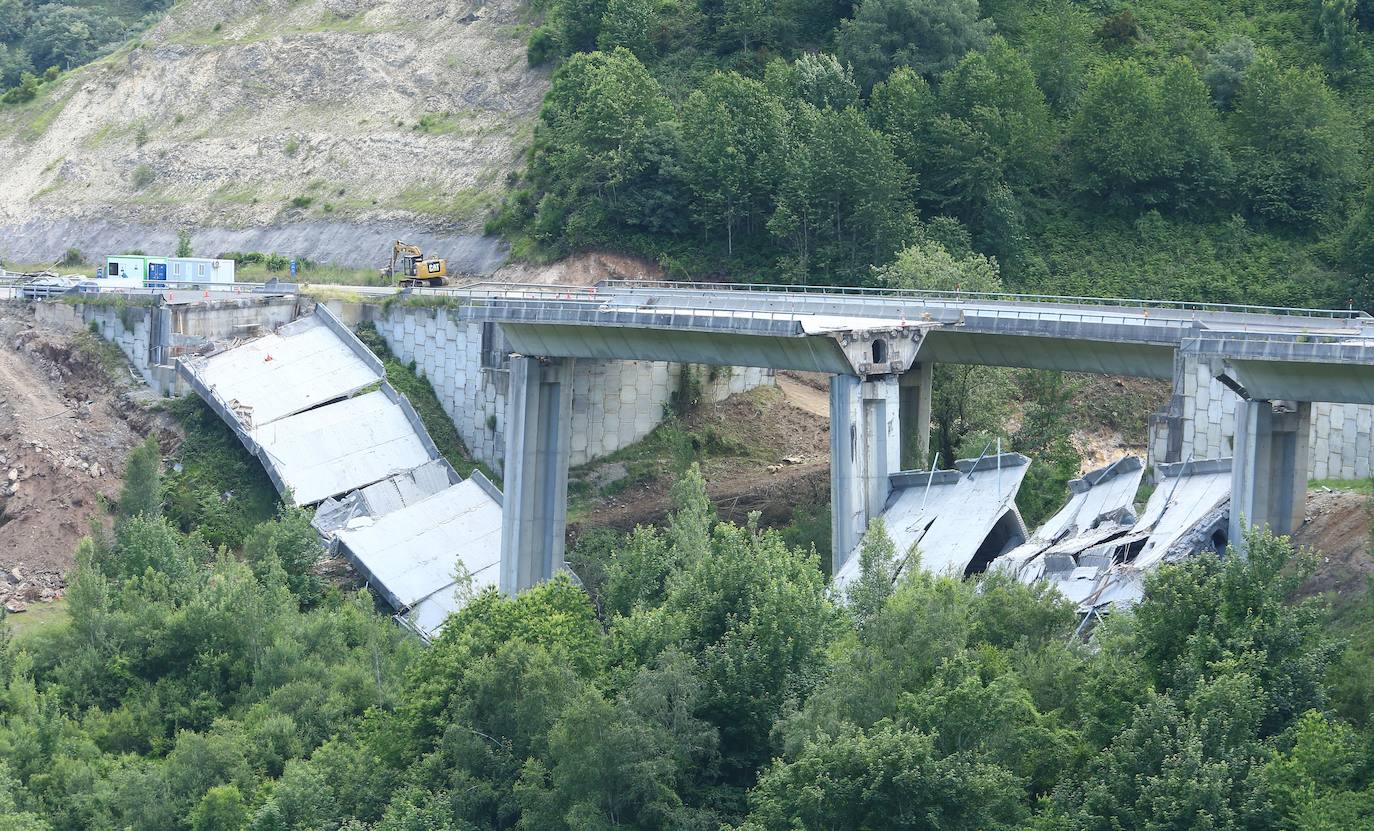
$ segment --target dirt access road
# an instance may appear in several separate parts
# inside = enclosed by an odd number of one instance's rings
[[[60,598],[78,541],[90,532],[92,522],[108,523],[108,507],[117,498],[125,456],[147,430],[146,415],[128,396],[128,385],[117,383],[119,367],[103,349],[113,348],[86,334],[36,328],[30,307],[4,304],[0,309],[0,602],[12,612],[21,611],[28,603]]]

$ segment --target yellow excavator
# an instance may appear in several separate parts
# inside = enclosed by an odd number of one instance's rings
[[[444,285],[447,281],[447,269],[446,260],[441,258],[426,258],[419,246],[411,245],[396,239],[394,243],[389,269],[384,269],[384,273],[395,285],[398,281],[401,287],[436,287]]]

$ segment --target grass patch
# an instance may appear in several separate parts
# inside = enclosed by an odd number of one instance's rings
[[[498,198],[495,194],[479,188],[463,188],[450,192],[439,186],[416,185],[404,190],[391,201],[393,207],[411,212],[444,216],[459,219],[472,219],[490,211],[497,205]]]
[[[444,410],[430,382],[415,371],[413,364],[408,366],[400,362],[371,323],[361,323],[355,330],[360,340],[383,361],[388,382],[409,399],[440,451],[453,467],[464,477],[470,476],[474,469],[480,469],[488,479],[499,484],[499,479],[490,468],[472,457],[451,418]]]
[[[1348,491],[1366,495],[1374,495],[1374,479],[1365,478],[1348,480],[1336,479],[1327,479],[1313,480],[1308,483],[1309,491],[1324,489]]]
[[[38,635],[64,623],[66,619],[66,601],[64,597],[53,601],[44,603],[40,602],[30,604],[24,612],[17,614],[5,613],[3,619],[17,640]]]
[[[73,305],[113,307],[119,309],[127,307],[134,307],[149,308],[159,304],[161,297],[153,295],[127,295],[102,293],[94,294],[62,295],[60,302]]]
[[[249,533],[256,525],[272,518],[276,513],[279,502],[275,489],[258,460],[250,455],[227,425],[197,396],[190,395],[158,404],[175,417],[183,427],[185,438],[175,459],[181,468],[174,468],[165,478],[165,516],[187,533],[198,528],[212,545],[238,550]]]
[[[378,268],[362,268],[312,263],[298,271],[297,280],[303,283],[352,285],[353,286],[381,286],[389,284],[388,280],[382,276]],[[271,279],[290,280],[289,271],[271,271],[262,262],[253,264],[236,265],[236,279],[241,282],[265,282]]]

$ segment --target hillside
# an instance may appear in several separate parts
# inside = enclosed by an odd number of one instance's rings
[[[239,0],[180,2],[135,42],[42,86],[36,100],[3,108],[0,137],[0,256],[21,262],[51,259],[72,246],[91,254],[117,249],[171,250],[179,229],[192,229],[195,254],[212,256],[224,250],[274,251],[357,265],[374,264],[395,236],[441,250],[462,270],[489,271],[504,257],[505,247],[480,232],[530,134],[532,118],[547,87],[547,73],[527,68],[523,45],[528,26],[517,0],[481,4],[435,0],[314,0],[250,3]]]

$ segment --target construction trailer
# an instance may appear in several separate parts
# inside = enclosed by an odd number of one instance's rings
[[[168,258],[129,254],[107,256],[105,263],[105,267],[100,280],[101,285],[113,288],[141,288],[151,284],[165,284],[167,278]]]
[[[161,288],[171,284],[175,287],[194,288],[235,283],[235,261],[225,259],[163,257],[124,254],[107,256],[100,286],[132,288],[144,287]]]
[[[235,283],[235,261],[227,259],[187,258],[169,258],[166,279],[174,284],[190,284],[194,287],[200,287],[214,285],[231,284]],[[154,285],[150,280],[149,285]]]

